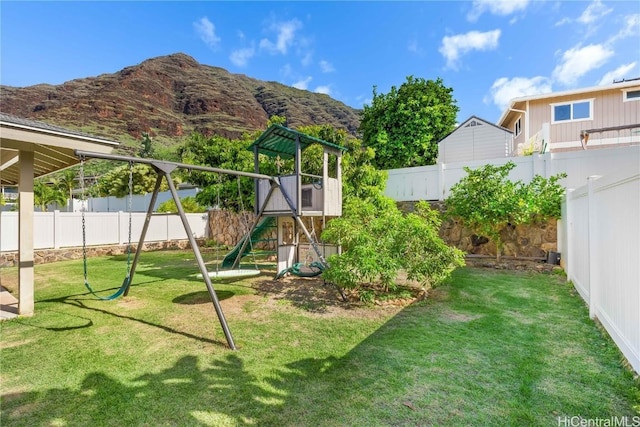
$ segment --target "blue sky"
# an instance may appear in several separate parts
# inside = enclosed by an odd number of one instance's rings
[[[640,1],[475,0],[471,1],[358,2],[184,1],[39,2],[3,0],[0,4],[0,84],[20,87],[43,83],[58,84],[74,79],[112,73],[154,57],[180,52],[193,56],[198,62],[256,78],[323,93],[357,109],[371,102],[374,85],[381,94],[401,85],[409,75],[426,79],[443,78],[460,107],[459,122],[474,114],[495,123],[510,99],[515,97],[612,83],[614,79],[640,77]]]

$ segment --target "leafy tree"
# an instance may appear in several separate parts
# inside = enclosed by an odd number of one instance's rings
[[[73,198],[73,191],[76,187],[77,183],[77,173],[73,168],[65,170],[55,178],[52,178],[52,182],[54,186],[64,194],[67,199],[65,204],[69,203]]]
[[[373,164],[376,154],[372,148],[363,146],[361,140],[349,136],[346,131],[327,125],[317,126],[302,126],[298,130],[309,135],[346,148],[342,158],[343,201],[353,198],[372,201],[382,197],[386,185],[387,175],[386,171],[377,170]],[[320,146],[312,146],[305,151],[305,170],[318,171],[313,173],[321,174],[322,169],[322,150]]]
[[[98,193],[102,196],[107,196],[124,197],[129,195],[129,164],[124,164],[113,169],[101,176],[97,181]],[[154,191],[157,174],[151,166],[144,164],[134,164],[132,170],[132,194],[146,194]],[[167,180],[163,180],[159,191],[164,191],[168,190]],[[177,184],[177,180],[174,176],[174,184]]]
[[[560,217],[560,205],[564,190],[557,182],[567,174],[560,174],[547,179],[538,175],[527,185],[521,181],[513,182],[508,178],[509,172],[517,166],[510,161],[502,166],[485,165],[476,169],[465,167],[467,175],[452,187],[450,195],[445,201],[447,216],[457,219],[477,233],[489,238],[496,243],[496,259],[500,261],[503,245],[500,232],[509,224],[514,225]]]
[[[360,128],[364,145],[373,148],[376,153],[374,165],[380,169],[385,169],[435,164],[438,152],[437,142],[454,130],[458,108],[452,95],[453,89],[445,87],[441,78],[434,81],[409,76],[399,89],[393,86],[388,94],[380,94],[374,86],[372,104],[364,106]]]
[[[251,143],[246,140],[229,140],[219,136],[207,137],[197,134],[193,134],[178,151],[184,163],[202,165],[217,168],[248,172],[254,172],[253,155],[247,148]],[[207,172],[192,170],[184,179],[200,187],[202,191],[197,194],[196,199],[201,205],[210,206],[215,206],[219,204],[221,208],[239,211],[243,206],[247,209],[252,209],[254,203],[253,190],[253,180],[248,178],[238,178],[232,175]],[[237,186],[240,181],[240,192]],[[239,192],[242,196],[242,202],[240,199]]]
[[[58,189],[45,183],[41,181],[34,181],[34,205],[40,208],[43,212],[47,210],[47,206],[50,204],[55,203],[59,206],[62,206],[66,204],[66,198],[64,193]]]
[[[154,149],[152,145],[152,140],[148,132],[143,132],[142,137],[141,146],[139,152],[139,156],[145,158],[154,158]]]
[[[206,208],[198,203],[195,197],[189,196],[180,200],[182,206],[185,213],[197,213],[206,212]],[[177,207],[175,202],[172,198],[159,205],[157,212],[170,213],[177,213]]]
[[[528,223],[539,221],[545,221],[551,218],[561,218],[561,203],[565,190],[563,186],[559,184],[559,181],[567,176],[566,173],[560,173],[547,179],[537,174],[528,185],[523,187],[520,199],[526,202],[526,208],[525,221]]]
[[[328,260],[331,267],[324,272],[324,278],[346,288],[361,290],[372,285],[379,284],[387,291],[396,289],[395,280],[400,270],[405,270],[409,279],[419,281],[424,285],[434,287],[441,283],[456,267],[464,264],[463,253],[457,249],[447,246],[438,235],[440,221],[436,213],[430,210],[427,203],[421,204],[416,212],[404,215],[398,210],[393,200],[381,197],[374,201],[360,201],[354,198],[349,199],[346,203],[343,216],[331,220],[322,235],[323,240],[342,246],[343,251],[342,255],[331,255]]]

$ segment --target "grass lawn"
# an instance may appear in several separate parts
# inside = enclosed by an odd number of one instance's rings
[[[640,383],[622,366],[620,352],[589,318],[582,300],[559,275],[508,272],[465,268],[457,270],[447,284],[429,293],[427,300],[370,307],[339,302],[335,290],[317,280],[300,279],[271,282],[272,274],[215,286],[238,350],[230,351],[203,282],[195,277],[196,265],[191,252],[167,251],[142,254],[129,296],[112,301],[98,301],[84,289],[81,260],[36,266],[36,315],[0,323],[1,425],[6,426],[432,426],[558,426],[558,418],[579,416],[586,419],[640,416]],[[122,256],[89,259],[89,277],[94,289],[116,288],[121,284],[126,262]],[[1,279],[8,288],[15,284],[15,269],[3,269]]]

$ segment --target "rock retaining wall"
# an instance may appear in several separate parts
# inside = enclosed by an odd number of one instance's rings
[[[231,246],[235,246],[246,234],[255,220],[256,216],[254,213],[250,212],[237,213],[223,210],[209,210],[209,230],[211,240],[222,245]],[[277,243],[273,242],[262,242],[254,245],[254,247],[262,249],[275,249]],[[275,227],[269,234],[261,239],[273,239],[277,238],[277,232]]]
[[[82,247],[76,247],[72,248],[54,249],[38,250],[34,251],[34,264],[41,264],[67,260],[81,259],[83,255]],[[87,257],[102,256],[110,256],[126,254],[127,249],[127,245],[110,245],[108,246],[95,246],[87,247]],[[143,244],[143,251],[149,251],[167,249],[187,249],[192,248],[188,240],[177,240],[175,241],[153,242]],[[0,253],[0,267],[12,267],[17,266],[19,261],[18,252],[7,252],[5,253]],[[132,253],[136,252],[136,246],[132,244]],[[204,242],[200,241],[199,245]]]
[[[503,256],[510,257],[545,259],[548,252],[557,252],[557,221],[553,219],[541,224],[509,226],[501,233],[503,244]],[[475,233],[454,220],[444,220],[439,231],[440,236],[445,242],[462,250],[468,254],[491,256],[496,256],[496,244],[485,237],[476,235]],[[405,212],[410,212],[414,210],[416,202],[399,202],[398,207]],[[431,202],[431,207],[442,213],[445,205],[441,202]]]

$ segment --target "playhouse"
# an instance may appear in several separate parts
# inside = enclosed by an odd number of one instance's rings
[[[327,220],[342,215],[342,189],[341,158],[345,148],[279,125],[272,125],[249,147],[254,153],[255,174],[261,174],[259,154],[270,156],[278,166],[278,174],[270,179],[262,178],[255,178],[255,201],[256,224],[264,217],[275,217],[277,221],[277,244],[278,272],[298,263],[310,264],[314,262],[326,265],[326,257],[339,251],[339,247],[322,243],[319,238]],[[319,148],[307,150],[314,146]],[[320,155],[322,162],[317,161]],[[309,162],[305,155],[310,156]]]

